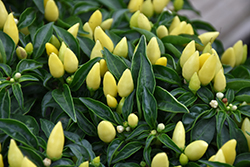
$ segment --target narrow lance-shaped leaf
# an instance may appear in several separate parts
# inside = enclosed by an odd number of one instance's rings
[[[35,12],[34,8],[30,7],[26,9],[20,16],[18,23],[18,29],[22,29],[22,28],[30,26],[34,21],[36,18],[36,10]]]
[[[180,149],[172,140],[167,134],[161,134],[158,136],[157,137],[161,142],[162,143],[166,146],[171,149],[177,153],[181,154],[181,150]]]
[[[0,117],[3,118],[8,118],[10,117],[10,113],[11,107],[10,108],[11,102],[9,92],[8,90],[3,89],[1,90],[0,91]]]
[[[181,80],[179,76],[176,71],[171,68],[160,65],[153,65],[153,69],[155,76],[155,78],[168,83],[172,84],[181,85]]]
[[[16,71],[17,71],[21,73],[25,72],[26,71],[30,71],[40,68],[42,68],[43,65],[41,63],[31,59],[24,59],[18,62],[20,63],[17,64]]]
[[[0,63],[4,63],[5,65],[6,61],[6,57],[5,50],[2,40],[0,38]]]
[[[43,131],[46,137],[49,138],[51,132],[55,125],[54,123],[46,119],[40,119],[41,127],[41,128]]]
[[[7,76],[11,76],[12,70],[10,66],[6,64],[0,63],[0,68],[4,71]]]
[[[12,39],[12,38],[2,31],[0,31],[0,38],[2,42],[3,46],[4,47],[0,47],[5,49],[1,51],[3,52],[4,51],[5,51],[6,59],[6,61],[4,60],[8,64],[10,65],[15,49],[16,46],[13,40]],[[5,59],[4,57],[3,59]]]
[[[15,83],[10,86],[12,86],[12,90],[15,97],[21,109],[25,108],[24,107],[24,100],[23,93],[21,87],[22,86],[18,83]]]
[[[150,146],[152,142],[155,138],[155,136],[153,135],[149,135],[146,140],[146,142],[143,152],[143,156],[148,166],[149,165],[151,164],[151,155],[150,157],[151,151],[151,147]]]
[[[123,143],[123,141],[121,139],[117,138],[113,140],[109,145],[107,149],[107,158],[108,166],[112,165],[111,164],[111,162],[116,152]]]

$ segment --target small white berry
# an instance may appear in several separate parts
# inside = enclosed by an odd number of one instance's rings
[[[124,127],[122,125],[118,125],[116,128],[118,133],[122,133],[124,131]]]
[[[157,127],[157,131],[159,132],[165,129],[165,125],[163,123],[159,123]]]
[[[222,92],[218,92],[217,94],[216,92],[216,97],[220,99],[221,99],[225,96],[224,95]]]
[[[10,82],[15,82],[14,78],[10,78]]]
[[[211,100],[211,102],[209,103],[212,108],[217,108],[218,104],[219,103],[215,100]]]
[[[237,106],[235,105],[233,105],[232,108],[233,111],[237,110]]]
[[[128,132],[132,129],[130,127],[126,127],[126,131]]]
[[[19,79],[21,77],[21,73],[17,72],[14,77],[15,79]]]
[[[43,160],[44,166],[49,167],[51,164],[51,160],[48,158],[46,158]]]

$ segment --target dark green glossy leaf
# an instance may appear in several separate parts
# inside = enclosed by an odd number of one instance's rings
[[[228,89],[225,95],[225,99],[226,97],[228,101],[228,103],[234,102],[233,101],[235,97],[235,91],[231,89]]]
[[[171,35],[164,37],[161,39],[163,43],[170,43],[174,45],[179,45],[184,46],[193,40],[195,40],[196,43],[202,44],[200,40],[197,36],[193,35],[180,35],[176,36],[174,35]]]
[[[11,106],[11,114],[23,114],[23,115],[28,113],[31,109],[32,107],[35,103],[37,99],[35,98],[26,98],[26,100],[24,100],[24,102],[23,107],[20,107],[16,100],[17,99],[12,99]],[[14,100],[16,101],[13,101]]]
[[[124,8],[125,6],[124,2],[119,0],[96,0],[101,3],[105,6],[114,10],[118,10]]]
[[[150,130],[150,127],[146,124],[140,124],[142,125],[138,125],[136,128],[136,129],[133,130],[126,139],[126,141],[128,141],[136,137],[144,132],[146,132]]]
[[[242,114],[246,116],[250,117],[250,111],[249,113],[250,109],[250,105],[242,105],[238,107],[238,109],[241,113]]]
[[[135,89],[131,94],[127,96],[122,107],[122,112],[123,118],[127,118],[128,117],[131,112],[132,114],[134,103],[134,101]]]
[[[246,79],[250,79],[250,70],[243,66],[236,66],[231,72],[232,75],[236,78]]]
[[[93,11],[93,10],[97,9],[99,4],[97,2],[93,1],[89,2],[91,1],[87,2],[89,1],[84,2],[83,0],[83,2],[79,2],[74,5],[73,14],[76,15],[80,15],[78,14],[84,13],[89,11]]]
[[[6,61],[6,55],[4,46],[2,41],[0,38],[0,61],[1,65],[3,62],[5,65]]]
[[[23,154],[28,157],[30,161],[32,161],[35,165],[40,166],[44,166],[43,159],[43,158],[45,158],[40,155],[33,149],[21,146],[19,146],[20,149]]]
[[[145,145],[143,152],[143,156],[145,161],[146,161],[147,165],[150,165],[151,163],[151,155],[150,157],[151,151],[151,147],[150,146],[152,142],[155,138],[155,136],[153,135],[149,135],[146,140]]]
[[[41,102],[41,108],[43,117],[45,117],[46,113],[46,109],[49,107],[57,107],[58,105],[55,101],[52,96],[52,91],[48,91],[44,96]]]
[[[248,87],[250,87],[250,79],[234,78],[232,79],[228,79],[227,82],[227,88],[233,89],[234,90],[238,90]]]
[[[217,139],[220,139],[218,140],[217,140],[217,144],[219,148],[223,145],[222,144],[221,141],[223,140],[221,135],[223,126],[224,126],[226,118],[227,117],[225,112],[221,111],[220,110],[216,116],[216,123]]]
[[[44,14],[44,5],[43,1],[37,0],[33,0],[33,1],[41,13]]]
[[[212,25],[207,22],[199,20],[194,20],[191,22],[193,27],[197,29],[201,29],[209,31],[216,31],[216,30]]]
[[[20,61],[19,62],[17,65],[16,70],[22,74],[23,72],[28,71],[32,71],[39,68],[42,68],[42,64],[34,60],[30,59],[24,59]]]
[[[235,96],[236,96],[235,99],[236,100],[243,102],[244,101],[248,103],[250,103],[250,87],[246,87],[248,88],[244,88],[242,89],[238,92],[237,93]]]
[[[4,89],[0,89],[0,101],[1,99],[0,104],[0,118],[8,118],[10,117],[10,113],[11,107],[10,108],[11,103],[9,91]]]
[[[169,43],[164,43],[165,49],[166,47],[166,52],[170,54],[170,55],[174,55],[176,58],[180,58],[181,57],[181,53],[173,44]]]
[[[69,86],[66,84],[64,84],[63,87],[64,90],[62,91],[58,89],[56,89],[52,91],[52,95],[54,99],[64,112],[67,113],[68,116],[75,122],[77,122],[77,120],[74,106],[73,99],[71,95],[71,92]]]
[[[114,55],[106,48],[104,48],[103,57],[105,58],[107,65],[107,66],[109,70],[117,80],[119,80],[124,71],[128,68],[125,62],[118,56]]]
[[[109,145],[107,149],[107,162],[109,167],[111,164],[111,162],[113,158],[115,155],[115,154],[119,148],[123,143],[123,141],[121,139],[117,138],[113,140]]]
[[[152,93],[145,87],[143,87],[142,100],[142,102],[141,102],[144,118],[147,123],[152,129],[155,128],[156,128],[157,118],[157,103]]]
[[[187,107],[192,106],[197,99],[197,97],[191,92],[187,92],[183,94],[177,98],[178,101]]]
[[[4,71],[7,76],[11,76],[12,71],[11,67],[6,64],[0,63],[0,68]]]
[[[47,138],[49,138],[51,132],[55,125],[54,123],[46,119],[42,119],[41,117],[40,121],[41,125],[41,128]]]
[[[209,104],[211,100],[215,99],[214,98],[214,95],[209,89],[205,87],[201,87],[197,92],[197,94],[201,100],[207,104]]]
[[[161,134],[157,136],[157,139],[161,141],[162,145],[163,144],[177,153],[181,154],[182,152],[180,149],[172,140],[167,134]]]
[[[6,59],[6,61],[9,65],[12,60],[15,49],[16,45],[15,44],[11,37],[2,31],[0,31],[0,38],[2,42],[4,50],[1,51],[5,51]]]
[[[77,37],[79,40],[79,44],[82,51],[89,57],[90,57],[93,46],[94,48],[95,43],[94,41],[86,37],[79,36]]]
[[[203,160],[198,160],[198,162],[208,165],[210,167],[234,167],[226,163],[214,162]]]
[[[159,17],[158,18],[156,25],[157,24],[162,25],[166,25],[171,23],[174,17],[170,11],[162,11]]]
[[[49,23],[39,28],[36,33],[34,37],[33,48],[34,46],[33,54],[33,58],[36,59],[40,57],[44,51],[45,49],[45,45],[51,38],[53,31],[53,22],[52,22],[50,23]]]
[[[181,80],[179,76],[176,71],[171,68],[160,65],[153,65],[153,69],[155,76],[155,78],[168,83],[172,84],[181,85]]]
[[[140,167],[140,165],[136,163],[130,162],[127,162],[123,163],[118,163],[113,166],[115,167]]]
[[[32,147],[37,148],[38,144],[38,141],[36,137],[29,129],[25,124],[21,122],[14,119],[6,119],[0,118],[0,129],[5,133],[15,140],[20,142],[26,146],[28,147]]]
[[[72,152],[74,156],[77,156],[75,157],[79,160],[77,161],[81,161],[83,162],[89,159],[90,159],[90,157],[87,151],[82,145],[74,143],[66,145],[66,147],[70,148],[70,149]]]
[[[140,142],[134,141],[135,142],[130,142],[123,147],[114,157],[111,163],[113,164],[126,159],[135,153],[139,150],[141,149],[142,145]]]
[[[69,85],[71,89],[71,91],[77,91],[81,86],[84,82],[87,76],[87,75],[91,69],[94,64],[98,61],[100,60],[100,58],[96,58],[94,59],[93,59],[84,64],[75,72],[74,77],[70,85]]]
[[[155,90],[155,91],[154,95],[158,105],[158,109],[169,112],[178,113],[188,113],[189,111],[187,107],[181,103],[173,96],[166,90],[158,86],[157,86]]]
[[[62,158],[54,162],[49,166],[51,167],[75,167],[75,164],[71,159],[67,158]]]
[[[196,163],[192,162],[188,162],[188,164],[184,167],[199,167],[201,166]]]
[[[36,18],[36,10],[35,12],[34,8],[30,7],[29,8],[25,8],[27,9],[20,15],[18,23],[18,29],[22,29],[22,28],[30,26],[34,21]]]
[[[235,165],[235,167],[246,167],[250,166],[250,161],[249,156],[250,158],[250,153],[248,152],[249,153],[244,153],[237,155],[237,156],[234,163]]]
[[[23,94],[21,87],[22,86],[18,83],[13,84],[10,86],[12,86],[12,90],[15,97],[19,105],[19,107],[23,109],[24,105],[24,101]]]
[[[19,78],[18,82],[21,83],[21,82],[30,81],[39,81],[39,79],[31,75],[22,75],[21,78]]]

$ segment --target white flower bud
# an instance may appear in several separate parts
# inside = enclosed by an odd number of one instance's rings
[[[212,108],[217,108],[218,104],[219,103],[215,100],[211,100],[211,102],[209,103]]]
[[[221,99],[225,96],[224,95],[222,92],[218,92],[217,94],[216,92],[216,97],[220,99]]]
[[[14,77],[16,79],[14,80],[18,80],[21,76],[21,73],[17,72]]]
[[[230,106],[227,106],[227,110],[230,110]]]
[[[49,167],[51,164],[51,160],[48,158],[46,158],[43,160],[44,166]]]
[[[118,125],[116,128],[118,133],[122,133],[124,131],[124,127],[122,125]]]
[[[157,131],[156,130],[152,130],[150,134],[152,135],[156,135],[157,133]]]
[[[14,20],[16,24],[17,25],[19,21],[18,19],[14,18]]]
[[[126,131],[128,132],[132,129],[129,127],[130,126],[126,127]]]
[[[232,108],[233,111],[237,110],[237,106],[235,105],[233,105]]]
[[[14,78],[10,78],[10,82],[15,82]]]
[[[161,124],[158,124],[157,129],[158,132],[160,132],[165,129],[165,125],[163,123],[159,123]]]
[[[234,106],[230,103],[229,106],[230,107]]]

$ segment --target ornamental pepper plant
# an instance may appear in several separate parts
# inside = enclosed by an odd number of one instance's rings
[[[240,40],[228,48],[224,48],[223,43],[217,39],[220,33],[209,23],[178,14],[180,10],[188,10],[199,14],[187,0],[98,0],[94,1],[64,0],[26,0],[21,3],[14,0],[0,0],[0,147],[0,166],[75,167],[179,167],[233,167],[246,167],[250,165],[250,60],[247,56],[248,46]]]

